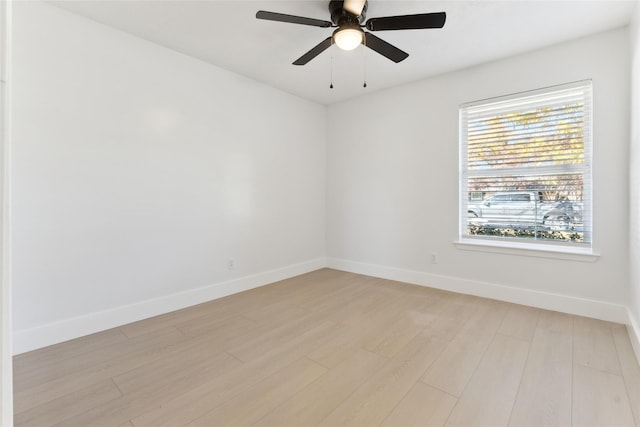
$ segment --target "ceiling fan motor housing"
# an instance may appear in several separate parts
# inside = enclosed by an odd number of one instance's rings
[[[329,10],[331,15],[331,19],[334,25],[338,26],[349,25],[359,26],[364,22],[366,18],[366,14],[368,5],[366,1],[365,2],[361,14],[357,16],[350,13],[344,9],[344,1],[340,0],[331,0],[329,3]]]

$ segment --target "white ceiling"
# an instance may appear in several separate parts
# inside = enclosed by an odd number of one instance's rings
[[[50,3],[102,23],[321,104],[329,104],[386,88],[603,31],[628,25],[636,1],[601,0],[597,1],[565,0],[546,1],[542,0],[514,1],[505,0],[441,1],[432,0],[412,1],[369,0],[367,18],[442,11],[448,13],[444,29],[392,31],[377,32],[376,35],[411,54],[406,60],[397,64],[362,46],[352,52],[344,52],[333,46],[304,66],[293,66],[292,62],[329,35],[333,29],[259,20],[254,17],[257,10],[265,10],[326,20],[330,20],[327,0],[254,1],[250,0],[218,1],[160,0],[156,1],[78,0],[57,0]],[[363,88],[366,63],[367,89]],[[334,89],[329,88],[332,73]]]

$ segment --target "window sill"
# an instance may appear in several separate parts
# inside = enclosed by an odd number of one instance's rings
[[[484,252],[513,255],[574,261],[587,262],[593,263],[599,259],[600,255],[591,251],[591,249],[566,247],[560,247],[553,245],[527,245],[525,248],[522,243],[516,242],[500,242],[493,240],[489,241],[485,240],[464,239],[453,242],[457,249]]]

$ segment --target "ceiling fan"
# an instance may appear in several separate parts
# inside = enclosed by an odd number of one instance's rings
[[[409,57],[407,53],[372,34],[362,30],[377,31],[437,28],[443,28],[446,18],[446,12],[416,14],[375,18],[365,21],[368,4],[367,0],[330,0],[329,5],[331,21],[329,21],[259,10],[256,14],[256,18],[260,19],[320,27],[324,28],[337,27],[332,36],[328,37],[292,63],[296,65],[304,65],[335,43],[340,48],[344,50],[351,50],[362,44],[393,61],[397,63]]]

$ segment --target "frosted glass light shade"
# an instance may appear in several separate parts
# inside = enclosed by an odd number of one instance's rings
[[[360,29],[354,28],[346,28],[340,29],[334,34],[334,39],[335,43],[340,49],[348,51],[354,49],[359,46],[362,42],[363,38],[363,33]]]

